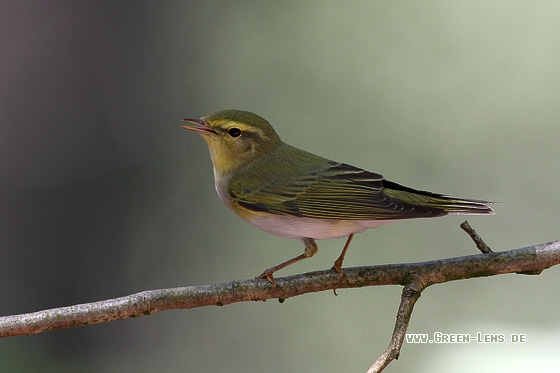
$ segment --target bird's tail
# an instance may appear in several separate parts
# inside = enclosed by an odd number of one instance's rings
[[[449,214],[481,215],[488,214],[493,214],[494,210],[487,205],[492,204],[501,203],[481,200],[457,198],[422,190],[418,190],[385,180],[383,180],[384,192],[391,197],[396,198],[409,204],[441,210]]]

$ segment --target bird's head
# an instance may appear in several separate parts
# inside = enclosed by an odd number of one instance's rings
[[[235,170],[268,153],[281,144],[282,142],[270,123],[263,118],[251,112],[231,109],[233,110],[223,110],[199,119],[183,119],[183,121],[197,125],[195,126],[182,126],[182,128],[198,132],[207,143],[215,170],[221,175],[226,175]]]

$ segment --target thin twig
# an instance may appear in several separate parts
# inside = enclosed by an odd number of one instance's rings
[[[404,286],[400,305],[397,314],[396,321],[392,337],[389,346],[382,355],[378,357],[374,364],[368,369],[367,373],[376,373],[380,372],[394,360],[398,359],[410,320],[415,303],[419,299],[424,288],[420,277],[412,274],[409,278],[409,283]]]
[[[464,222],[460,224],[460,226],[472,239],[479,250],[484,254],[493,252],[491,249],[469,224],[468,221],[464,221]]]

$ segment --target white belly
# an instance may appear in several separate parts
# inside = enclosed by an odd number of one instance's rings
[[[255,226],[269,233],[280,236],[290,238],[297,238],[330,239],[344,237],[352,233],[357,233],[362,232],[366,229],[373,228],[393,222],[393,220],[345,220],[323,219],[306,218],[276,215],[270,216],[256,215],[248,221]]]

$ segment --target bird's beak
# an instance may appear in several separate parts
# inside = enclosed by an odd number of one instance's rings
[[[181,126],[181,128],[198,132],[201,134],[209,133],[216,134],[217,132],[210,128],[209,124],[202,118],[200,119],[189,119],[187,118],[182,120],[182,121],[194,124],[198,126]]]

